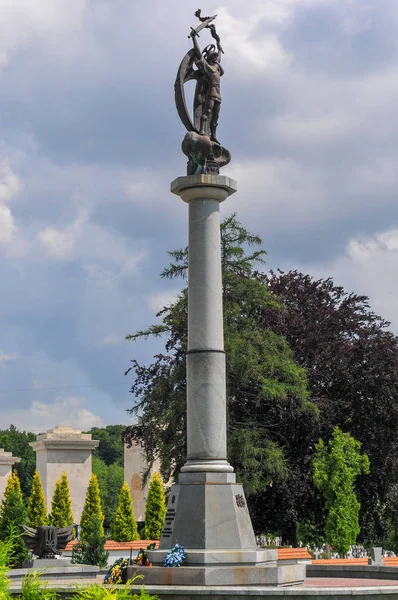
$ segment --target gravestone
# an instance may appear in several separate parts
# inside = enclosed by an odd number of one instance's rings
[[[384,558],[382,554],[382,548],[380,547],[372,547],[371,550],[371,556],[368,560],[368,565],[375,566],[384,566]]]

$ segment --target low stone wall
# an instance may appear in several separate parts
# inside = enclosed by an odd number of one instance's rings
[[[360,578],[392,580],[398,580],[398,567],[388,566],[378,566],[362,564],[338,564],[334,565],[328,564],[323,565],[318,563],[316,564],[307,565],[306,572],[307,578],[311,577],[334,578]]]

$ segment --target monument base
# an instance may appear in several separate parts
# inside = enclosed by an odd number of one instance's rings
[[[148,558],[153,568],[128,566],[127,579],[131,578],[135,572],[142,574],[146,585],[219,585],[223,586],[236,585],[264,585],[275,586],[301,584],[305,578],[305,564],[277,564],[277,550],[258,549],[242,485],[236,483],[235,474],[230,472],[194,472],[184,471],[179,474],[179,484],[173,486],[170,490],[165,522],[160,542],[160,550],[148,551]],[[165,556],[176,543],[184,547],[186,556],[184,564],[180,568],[163,567]]]
[[[39,558],[33,559],[28,559],[24,561],[22,568],[26,569],[31,568],[41,570],[41,569],[56,568],[66,567],[73,566],[70,558],[51,559]]]
[[[203,472],[182,472],[179,476],[179,484],[172,487],[170,491],[164,526],[160,542],[160,550],[169,550],[176,544],[180,544],[187,550],[195,549],[210,550],[231,550],[235,551],[244,550],[255,551],[257,546],[242,486],[235,482],[235,473]],[[155,563],[163,564],[162,560],[153,558]]]
[[[220,586],[255,585],[281,586],[302,584],[305,578],[306,570],[306,564],[277,564],[277,550],[231,550],[227,551],[219,550],[210,551],[202,550],[186,550],[186,562],[180,568],[163,567],[158,564],[168,554],[166,550],[148,551],[148,558],[153,564],[153,568],[131,566],[127,568],[127,580],[137,573],[144,575],[144,584],[151,585]]]

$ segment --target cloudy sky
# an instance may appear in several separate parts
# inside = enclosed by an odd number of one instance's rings
[[[125,411],[132,403],[128,380],[123,374],[131,358],[149,362],[156,344],[124,342],[124,336],[154,322],[155,311],[174,296],[179,283],[162,281],[158,275],[167,261],[167,250],[186,245],[187,206],[168,191],[171,179],[184,174],[185,158],[179,150],[184,131],[174,109],[173,87],[177,65],[190,46],[189,27],[195,24],[196,0],[0,0],[0,427],[16,426],[38,431],[64,423],[85,429],[93,425],[128,422]],[[398,333],[397,303],[398,293],[398,116],[398,5],[396,0],[229,0],[224,4],[202,6],[204,14],[218,13],[217,26],[225,50],[222,110],[218,135],[234,157],[224,173],[238,180],[239,192],[222,205],[223,217],[236,210],[240,222],[263,239],[271,268],[299,269],[317,276],[332,276],[349,290],[369,295],[374,309],[392,322],[392,329]],[[210,43],[204,33],[199,42]]]

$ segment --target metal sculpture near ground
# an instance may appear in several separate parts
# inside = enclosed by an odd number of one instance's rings
[[[72,525],[65,528],[59,528],[51,526],[42,526],[35,529],[22,525],[22,537],[28,549],[32,551],[39,559],[55,559],[62,554],[62,550],[66,548],[67,543],[73,539],[73,530],[77,525]]]

